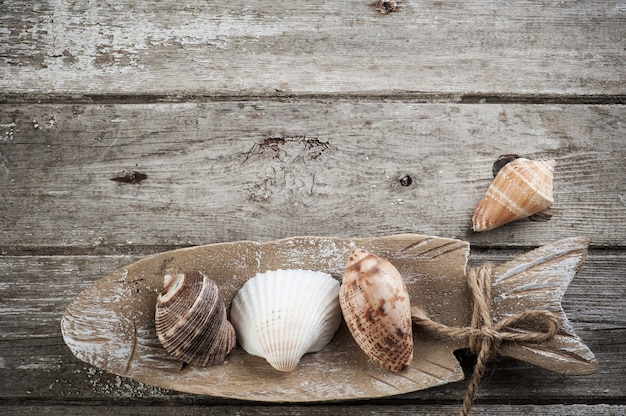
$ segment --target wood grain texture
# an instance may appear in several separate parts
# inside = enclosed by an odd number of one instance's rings
[[[4,208],[0,213],[0,245],[6,253],[21,249],[93,250],[129,250],[134,246],[181,246],[250,239],[265,241],[297,235],[356,237],[397,234],[406,232],[459,238],[478,246],[535,246],[568,236],[588,236],[593,246],[623,247],[626,233],[626,142],[623,138],[625,107],[589,105],[565,106],[419,104],[407,102],[297,100],[292,102],[241,102],[117,105],[4,105],[0,107],[0,197]],[[491,165],[499,155],[513,153],[539,159],[556,158],[553,215],[548,222],[519,221],[480,235],[471,231],[471,214],[492,180]],[[148,177],[136,184],[111,181],[136,170]]]
[[[317,1],[304,3],[285,1],[233,1],[218,3],[199,1],[143,1],[124,0],[90,3],[74,0],[51,0],[35,2],[3,2],[0,6],[0,56],[0,96],[56,97],[136,95],[177,96],[193,95],[358,94],[423,93],[461,98],[467,95],[626,95],[625,62],[626,13],[622,0],[561,2],[545,1],[503,3],[486,1],[449,2],[433,1],[402,1],[398,12],[382,14],[370,6],[371,1]]]
[[[180,407],[168,406],[159,406],[158,413],[164,415],[189,416],[207,415],[207,413],[223,415],[251,415],[264,416],[309,414],[314,415],[326,415],[333,411],[337,414],[358,411],[360,415],[369,416],[414,416],[418,415],[447,416],[457,413],[458,408],[452,405],[425,405],[421,404],[398,407],[391,407],[387,405],[373,405],[369,404],[357,406],[342,405],[323,407],[318,407],[291,405],[256,406],[252,405],[242,405],[236,410],[231,406],[220,405],[212,406],[201,405]],[[475,414],[486,416],[494,415],[509,416],[517,416],[538,415],[547,416],[568,415],[591,416],[622,416],[626,410],[626,405],[601,405],[476,405],[473,409]],[[13,407],[0,405],[0,410],[3,415],[11,416],[41,414],[71,416],[89,416],[102,414],[104,406],[75,405],[51,406],[27,404]],[[112,405],[106,407],[108,411],[121,416],[152,416],[155,412],[155,406],[134,406]]]
[[[61,317],[69,302],[90,284],[112,271],[141,258],[134,256],[99,256],[2,256],[0,263],[0,276],[8,276],[0,281],[2,304],[0,311],[0,327],[4,329],[0,341],[0,399],[16,403],[32,400],[46,402],[62,400],[81,401],[100,401],[141,404],[157,400],[164,404],[227,404],[226,400],[203,396],[190,395],[159,389],[103,372],[78,360],[63,343],[60,327]],[[573,280],[563,299],[563,307],[577,333],[593,351],[599,362],[599,370],[596,374],[578,377],[560,375],[509,359],[497,359],[489,364],[488,374],[481,388],[480,403],[516,402],[522,404],[533,404],[542,402],[619,403],[626,397],[626,363],[624,342],[626,338],[625,265],[621,255],[607,254],[600,250],[592,252],[580,272]],[[458,403],[464,394],[465,382],[461,382],[400,396],[392,402],[399,404],[438,402],[452,404]],[[512,259],[519,251],[504,255],[471,255],[472,262],[479,264],[489,261],[501,262]],[[471,369],[471,360],[464,356],[463,368]]]

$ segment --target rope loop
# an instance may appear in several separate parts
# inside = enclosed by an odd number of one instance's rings
[[[559,320],[555,314],[547,310],[528,310],[502,319],[493,324],[491,313],[491,285],[493,277],[493,266],[490,262],[477,268],[468,269],[468,282],[472,295],[473,302],[471,322],[470,327],[450,327],[433,321],[420,309],[416,307],[412,308],[412,318],[414,322],[424,329],[436,335],[463,339],[467,341],[470,350],[477,358],[460,413],[461,416],[467,416],[476,397],[479,383],[484,373],[488,360],[493,356],[498,354],[501,345],[506,342],[530,343],[548,341],[559,333]],[[531,330],[523,328],[534,328],[541,325],[543,330]]]

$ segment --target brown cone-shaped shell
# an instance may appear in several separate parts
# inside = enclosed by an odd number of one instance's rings
[[[226,309],[216,284],[210,279],[199,272],[174,275],[167,274],[164,278],[164,288],[157,299],[155,319],[156,331],[161,344],[170,355],[183,362],[203,366],[210,366],[223,363],[226,357],[234,347],[236,342],[235,332],[226,315]]]
[[[549,208],[553,201],[553,173],[556,162],[552,160],[533,161],[521,157],[506,164],[497,174],[485,195],[476,207],[472,220],[474,232],[479,232],[491,230],[509,222],[528,217]]]
[[[371,358],[384,368],[397,373],[405,366],[411,364],[413,357],[413,343],[410,301],[406,286],[398,270],[388,261],[364,250],[355,248],[351,252],[347,262],[340,291],[340,304],[344,318],[349,329],[360,348]]]

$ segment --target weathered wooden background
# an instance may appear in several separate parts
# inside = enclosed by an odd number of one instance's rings
[[[561,376],[506,359],[493,360],[482,384],[475,414],[622,414],[626,413],[626,72],[626,1],[401,1],[393,13],[364,1],[115,1],[38,0],[0,2],[0,410],[4,414],[203,414],[207,412],[238,414],[313,414],[352,412],[363,414],[448,414],[456,412],[465,390],[464,382],[382,400],[301,405],[267,405],[164,391],[101,372],[76,359],[62,341],[59,324],[63,311],[77,293],[108,272],[153,253],[186,246],[245,239],[264,241],[303,234],[349,237],[415,232],[462,239],[472,243],[471,262],[502,261],[557,238],[583,235],[592,239],[589,259],[564,296],[564,308],[577,331],[599,358],[599,373],[582,377]],[[557,159],[553,218],[544,222],[522,221],[482,235],[470,231],[471,212],[491,181],[491,164],[500,154]],[[463,356],[466,369],[471,372],[471,358]]]

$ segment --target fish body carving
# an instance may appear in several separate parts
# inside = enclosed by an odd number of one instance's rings
[[[465,375],[453,352],[468,345],[458,340],[432,337],[416,326],[412,328],[415,354],[411,363],[398,373],[382,368],[366,356],[355,342],[346,325],[341,325],[328,345],[315,354],[305,354],[294,371],[283,373],[271,368],[264,359],[250,355],[240,347],[233,348],[223,365],[204,367],[194,365],[184,368],[163,349],[156,334],[154,308],[163,284],[163,272],[166,267],[179,270],[200,270],[216,282],[228,311],[236,293],[250,277],[269,270],[302,268],[325,271],[338,280],[343,275],[352,244],[388,260],[398,271],[406,286],[412,306],[420,307],[432,320],[447,326],[468,327],[472,317],[472,300],[466,276],[469,243],[447,238],[409,234],[375,238],[296,237],[264,243],[245,241],[215,244],[163,252],[113,271],[81,292],[67,308],[61,323],[63,338],[70,349],[78,358],[104,370],[150,385],[179,391],[248,400],[283,402],[306,402],[373,398],[405,393],[462,380]],[[497,321],[527,309],[548,309],[559,318],[559,332],[552,340],[535,343],[505,343],[499,347],[499,353],[555,371],[568,374],[588,374],[597,370],[597,362],[593,354],[576,334],[561,306],[561,299],[569,283],[583,264],[588,244],[588,239],[575,237],[557,241],[494,266],[491,307],[493,320]]]

